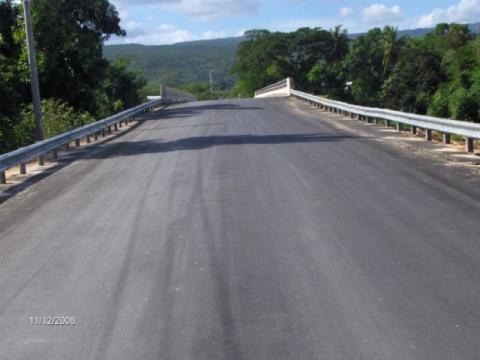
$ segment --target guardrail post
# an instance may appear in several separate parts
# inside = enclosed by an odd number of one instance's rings
[[[110,124],[107,128],[108,134],[112,134],[112,130]]]
[[[114,130],[117,131],[118,131],[118,125],[116,122],[114,125]]]
[[[475,152],[474,151],[474,145],[473,140],[474,139],[466,137],[468,138],[465,138],[465,142],[466,152],[471,153]]]
[[[98,131],[95,131],[94,134],[94,139],[95,141],[98,140]]]
[[[80,139],[75,139],[75,145],[76,147],[80,147]]]
[[[85,140],[86,138],[86,143],[91,143],[90,134],[89,134],[87,136],[86,134]]]
[[[101,136],[104,137],[106,136],[105,130],[103,127],[101,130]]]
[[[384,120],[385,122],[385,127],[388,127],[386,128],[390,127],[390,121],[386,119]]]
[[[396,129],[397,131],[401,131],[401,124],[402,123],[398,122],[396,124]]]
[[[6,176],[5,171],[0,171],[0,184],[6,184]]]
[[[65,144],[65,151],[69,151],[70,150],[70,146],[69,142]]]
[[[426,129],[425,132],[425,137],[427,141],[431,141],[432,139],[432,130],[428,129]]]
[[[44,166],[44,158],[43,156],[39,156],[38,159],[38,165],[40,166]]]
[[[21,163],[19,166],[19,168],[20,174],[25,175],[26,173],[26,165],[25,163]]]
[[[53,159],[56,160],[57,160],[59,156],[58,155],[58,150],[56,149],[55,148],[52,152]]]
[[[411,133],[412,135],[416,135],[417,134],[417,130],[416,126],[411,126]]]
[[[119,128],[122,128],[123,127],[122,122],[121,120],[118,124]]]
[[[443,143],[446,144],[450,144],[450,134],[447,133],[443,133]]]

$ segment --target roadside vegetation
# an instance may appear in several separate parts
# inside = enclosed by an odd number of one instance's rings
[[[238,78],[237,88],[242,94],[251,96],[255,90],[290,76],[294,78],[298,89],[361,105],[383,107],[408,112],[469,121],[480,121],[480,37],[472,33],[467,25],[453,24],[439,24],[431,33],[422,37],[412,38],[398,35],[397,29],[388,26],[383,29],[376,28],[363,35],[351,39],[340,25],[331,30],[303,28],[291,33],[270,32],[266,30],[252,30],[245,34],[246,40],[240,44],[233,72]]]
[[[114,7],[106,0],[63,1],[35,0],[32,4],[32,14],[36,43],[41,95],[43,100],[45,136],[53,136],[136,105],[142,101],[139,91],[146,83],[140,73],[130,70],[127,61],[120,59],[110,64],[103,56],[103,42],[113,35],[121,36],[126,34],[121,28],[118,14]],[[33,118],[31,106],[30,75],[27,59],[22,5],[11,0],[0,0],[0,153],[33,143]]]

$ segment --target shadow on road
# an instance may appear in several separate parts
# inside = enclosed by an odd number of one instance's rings
[[[132,156],[149,153],[162,153],[187,150],[200,150],[215,146],[238,145],[257,144],[261,145],[278,144],[321,142],[335,142],[355,138],[354,136],[344,135],[318,134],[275,134],[273,135],[228,135],[193,137],[164,142],[160,140],[149,140],[126,142],[121,142],[112,144],[111,148],[97,154],[93,154],[90,158],[108,158],[115,157]]]
[[[194,106],[187,106],[176,108],[172,108],[164,109],[161,113],[162,118],[185,118],[195,116],[200,114],[205,111],[225,110],[229,111],[234,110],[260,110],[263,108],[259,107],[244,106],[230,103],[224,103],[222,104],[210,104]],[[149,116],[145,119],[153,119],[157,118],[155,112]]]

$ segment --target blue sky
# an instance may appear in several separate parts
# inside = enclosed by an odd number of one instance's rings
[[[459,22],[463,23],[480,21],[480,0],[406,0],[400,1],[328,0],[110,0],[119,10],[122,21],[122,26],[129,34],[124,38],[112,38],[108,43],[168,44],[184,41],[240,36],[246,30],[256,28],[264,28],[274,31],[291,31],[301,27],[315,27],[330,28],[341,23],[351,33],[364,31],[376,26],[393,25],[401,29],[433,26],[439,22]]]

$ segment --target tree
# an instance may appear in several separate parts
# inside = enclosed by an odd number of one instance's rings
[[[321,95],[336,99],[345,100],[349,100],[346,95],[345,90],[346,78],[344,75],[341,64],[330,64],[323,62],[314,65],[308,75],[309,87],[313,92]]]
[[[385,79],[385,75],[383,63],[384,53],[382,42],[383,37],[381,29],[377,28],[371,30],[366,34],[358,37],[354,40],[351,50],[347,56],[345,62],[349,76],[349,80],[353,82],[352,89],[352,95],[355,101],[360,104],[376,106],[380,105],[381,92],[381,88]]]
[[[106,71],[104,80],[97,96],[97,105],[99,109],[99,113],[100,117],[105,117],[113,113],[133,107],[141,102],[140,91],[146,84],[146,81],[142,75],[129,69],[129,63],[127,59],[120,59],[108,66]]]
[[[385,74],[387,73],[396,61],[399,49],[399,43],[397,37],[397,28],[389,26],[385,26],[382,33],[382,38],[381,40],[383,48],[383,58],[382,62]]]
[[[382,87],[382,97],[383,106],[393,109],[409,112],[424,114],[426,113],[433,96],[442,82],[446,79],[442,66],[442,59],[437,53],[431,50],[425,45],[424,41],[409,40],[401,50],[398,56],[398,61],[391,72],[390,76],[384,83]]]
[[[119,26],[120,20],[114,6],[106,0],[64,0],[60,1],[36,0],[32,2],[32,15],[34,26],[42,97],[50,100],[44,103],[46,131],[50,134],[84,124],[92,119],[91,115],[99,117],[107,116],[126,107],[132,107],[141,101],[137,91],[144,85],[144,80],[135,73],[127,69],[127,64],[123,62],[111,65],[102,57],[103,42],[114,34],[120,36],[126,34]],[[27,130],[29,122],[28,110],[18,111],[31,103],[30,82],[23,21],[20,16],[22,4],[11,0],[0,0],[0,152],[11,150],[21,145],[25,145],[33,141]],[[61,114],[63,110],[70,118],[69,123]]]
[[[318,29],[303,28],[291,33],[272,33],[266,30],[253,30],[245,33],[246,40],[240,44],[237,52],[236,63],[233,68],[233,72],[239,79],[239,87],[242,92],[253,94],[254,91],[272,83],[290,76],[294,78],[298,87],[307,89],[310,85],[308,75],[314,65],[324,62],[333,63],[334,53],[339,58],[344,51],[343,44],[346,34],[338,29],[338,49],[333,51],[334,42],[332,34],[326,30]]]
[[[239,44],[236,56],[236,62],[232,69],[232,73],[239,78],[237,87],[243,92],[252,95],[254,91],[279,80],[286,76],[290,73],[287,61],[288,53],[288,46],[286,36],[281,33],[271,33],[266,30],[253,30],[245,33],[246,40]]]
[[[77,109],[95,114],[97,110],[97,106],[95,96],[96,90],[101,84],[108,67],[108,63],[103,57],[103,42],[113,35],[123,36],[125,32],[119,27],[120,20],[115,7],[106,0],[65,0],[61,1],[41,0],[35,0],[32,4],[32,14],[39,57],[39,72],[42,94],[43,98],[56,98],[67,102]]]
[[[19,14],[19,9],[11,0],[5,1],[0,1],[0,153],[14,148],[15,144],[14,132],[13,128],[14,124],[14,119],[18,114],[19,105],[26,92],[26,84],[22,81],[25,77],[21,67],[17,64],[21,51],[21,47],[15,36],[15,31],[17,27],[17,17]]]
[[[341,25],[338,25],[331,29],[330,32],[332,40],[332,46],[330,58],[333,63],[338,63],[343,60],[348,53],[349,49],[349,41],[347,32],[344,28],[343,30]]]

